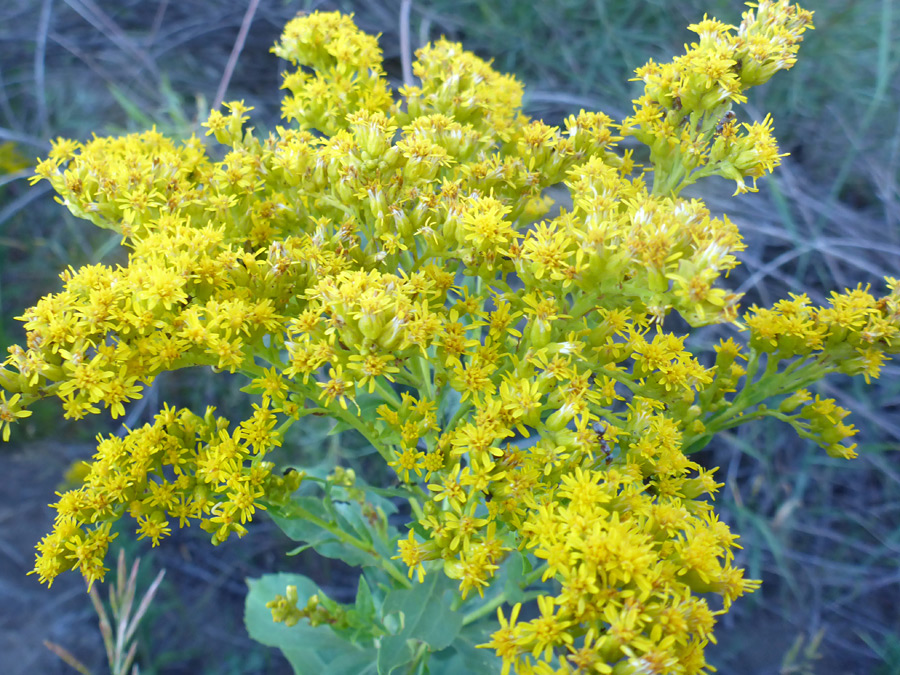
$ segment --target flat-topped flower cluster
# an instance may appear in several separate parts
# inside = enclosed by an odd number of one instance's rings
[[[719,284],[744,246],[734,224],[678,192],[702,177],[722,175],[744,192],[781,162],[769,120],[740,125],[731,110],[748,89],[791,66],[812,14],[784,1],[763,1],[735,28],[707,18],[691,27],[699,39],[670,64],[649,63],[636,72],[645,87],[632,116],[621,122],[584,110],[557,129],[521,113],[522,86],[453,42],[440,41],[419,51],[413,70],[420,83],[390,92],[377,42],[339,13],[317,13],[291,20],[273,51],[294,66],[284,77],[283,126],[264,137],[255,136],[242,101],[212,112],[205,126],[226,151],[217,162],[198,138],[175,142],[154,131],[81,143],[60,138],[36,170],[73,214],[121,234],[129,262],[63,271],[63,287],[23,313],[26,347],[14,346],[0,371],[0,423],[4,435],[38,398],[56,396],[68,419],[108,410],[114,419],[162,372],[200,365],[242,374],[258,400],[243,422],[166,406],[152,422],[120,436],[101,437],[84,484],[59,496],[55,529],[39,543],[35,570],[43,582],[73,568],[91,582],[103,578],[112,523],[128,515],[155,546],[175,528],[197,523],[218,542],[243,533],[258,510],[288,505],[305,475],[277,470],[268,456],[290,426],[308,415],[328,415],[362,434],[394,470],[413,507],[411,527],[391,544],[412,578],[442,573],[457,581],[461,597],[482,594],[514,550],[534,561],[537,609],[525,621],[519,604],[504,612],[487,645],[502,658],[504,673],[699,673],[708,671],[704,653],[718,615],[758,584],[733,565],[737,537],[716,516],[710,498],[722,484],[689,457],[717,432],[765,415],[781,418],[837,456],[855,456],[845,410],[805,389],[830,371],[876,377],[886,355],[900,350],[900,283],[890,278],[887,296],[876,298],[864,287],[834,295],[829,307],[812,307],[804,295],[740,315],[739,297]],[[693,326],[730,321],[744,328],[749,342],[721,341],[713,365],[704,366],[663,323],[675,311]],[[272,605],[279,620],[314,616],[316,607],[298,610],[296,588]],[[650,147],[648,167],[615,147],[627,135]],[[555,208],[545,189],[567,186],[572,203]],[[388,557],[378,563],[405,582]]]

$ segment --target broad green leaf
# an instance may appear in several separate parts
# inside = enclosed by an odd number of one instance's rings
[[[396,634],[382,639],[378,657],[378,675],[388,675],[396,668],[413,660],[416,643],[423,642],[434,652],[444,649],[454,641],[462,626],[462,614],[451,610],[447,592],[454,584],[442,574],[429,574],[422,584],[414,584],[411,589],[395,589],[388,593],[382,607],[384,624],[395,628]]]
[[[280,649],[291,665],[296,675],[359,675],[377,659],[374,648],[365,649],[344,640],[327,626],[313,627],[303,622],[291,627],[273,621],[270,609],[264,606],[278,595],[283,595],[287,586],[292,585],[297,587],[300,606],[318,590],[314,582],[303,575],[281,573],[247,580],[249,590],[245,603],[244,622],[251,637],[262,644]]]
[[[401,629],[397,636],[426,642],[434,652],[449,647],[462,627],[462,614],[451,610],[447,591],[455,585],[444,574],[428,574],[422,584],[414,584],[411,589],[399,589],[391,591],[386,597],[382,610],[383,615],[398,614],[402,616]]]
[[[324,670],[320,671],[318,675],[377,675],[378,671],[377,666],[377,654],[373,647],[366,650],[349,652],[339,656],[332,661]]]
[[[370,503],[373,507],[380,508],[389,516],[397,512],[397,506],[386,497],[398,496],[408,499],[413,495],[410,491],[396,488],[392,489],[378,488],[367,483],[357,478],[354,488],[359,490],[363,490],[366,494],[366,501]],[[332,493],[333,501],[342,502],[355,503],[355,500],[350,497],[350,491],[346,488],[335,486]]]
[[[307,550],[313,546],[312,544],[305,544],[300,546],[299,546],[287,551],[285,555],[290,556],[294,556],[298,555],[304,551]]]
[[[360,418],[367,420],[375,420],[377,417],[377,409],[385,402],[380,394],[371,394],[365,393],[357,396],[357,403],[360,409]]]
[[[340,419],[336,419],[334,424],[329,430],[327,434],[328,436],[332,436],[348,431],[356,430],[354,426]]]
[[[430,675],[456,675],[462,673],[469,675],[497,675],[502,669],[502,662],[491,649],[480,649],[475,646],[489,641],[488,631],[483,628],[479,630],[473,626],[463,628],[450,647],[432,656],[428,663]]]
[[[408,639],[402,635],[383,637],[378,650],[377,665],[377,669],[378,675],[390,675],[395,669],[412,661],[414,655]]]

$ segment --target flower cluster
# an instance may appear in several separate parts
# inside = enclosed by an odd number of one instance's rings
[[[105,576],[104,559],[111,539],[111,523],[127,514],[135,520],[139,539],[148,538],[154,545],[171,532],[172,523],[182,528],[197,520],[201,528],[210,533],[214,544],[225,540],[233,533],[242,536],[256,509],[266,509],[265,503],[284,503],[299,486],[303,476],[295,471],[282,476],[272,473],[273,462],[262,461],[267,451],[281,442],[273,432],[274,413],[266,406],[256,408],[253,416],[234,429],[210,407],[202,418],[186,409],[163,408],[154,421],[122,437],[100,437],[91,466],[80,487],[65,492],[54,506],[57,512],[54,530],[37,545],[38,556],[34,571],[48,584],[63,571],[76,568],[90,583]]]
[[[709,18],[688,27],[700,39],[688,47],[685,54],[666,64],[650,62],[636,71],[637,79],[645,83],[644,94],[635,101],[635,114],[623,121],[623,133],[634,136],[650,148],[652,160],[657,170],[655,188],[661,192],[677,191],[705,176],[718,175],[736,181],[737,193],[755,191],[756,180],[780,164],[781,156],[771,132],[771,118],[749,124],[739,124],[731,104],[747,101],[744,91],[769,80],[777,71],[792,68],[806,28],[812,28],[812,13],[782,1],[769,2],[749,3],[757,9],[745,12],[739,28]],[[753,179],[753,186],[747,186],[744,178]]]
[[[59,139],[36,169],[35,180],[48,180],[72,213],[120,233],[129,258],[125,267],[94,265],[62,273],[63,288],[23,314],[27,346],[14,346],[0,371],[0,424],[4,436],[37,398],[56,396],[70,419],[107,409],[115,419],[162,372],[200,365],[243,375],[259,401],[242,423],[165,407],[152,424],[102,439],[82,485],[59,496],[55,529],[39,545],[35,570],[43,582],[76,568],[90,581],[102,579],[112,523],[128,514],[154,546],[177,526],[198,522],[216,543],[244,533],[256,510],[289,504],[303,474],[275,472],[267,455],[301,417],[326,414],[362,434],[396,474],[413,512],[407,535],[390,543],[412,578],[445,572],[468,602],[486,592],[500,568],[517,556],[531,562],[522,582],[537,610],[525,621],[517,601],[485,645],[502,657],[504,673],[701,673],[717,615],[758,585],[733,564],[737,538],[713,511],[711,498],[722,484],[688,456],[719,431],[761,416],[777,416],[837,456],[853,456],[844,410],[806,389],[830,371],[876,377],[886,355],[900,351],[900,283],[889,278],[889,295],[877,300],[863,287],[834,297],[829,308],[812,308],[804,295],[740,315],[739,297],[718,284],[745,245],[727,217],[713,218],[701,201],[678,198],[680,188],[708,174],[755,180],[780,162],[769,120],[739,129],[729,107],[749,88],[790,66],[811,14],[785,2],[762,0],[737,29],[708,19],[692,27],[700,39],[671,64],[648,64],[637,72],[647,86],[631,117],[616,125],[607,115],[581,111],[558,129],[522,115],[520,85],[456,44],[442,41],[418,51],[414,72],[421,82],[391,95],[376,42],[339,14],[316,13],[292,20],[273,51],[296,67],[285,74],[284,126],[262,139],[246,126],[250,109],[239,101],[212,112],[205,126],[226,152],[216,162],[196,137],[177,144],[154,132],[80,142]],[[717,346],[715,364],[706,367],[663,322],[674,311],[693,326],[730,321],[748,330],[747,347],[728,339]],[[339,609],[315,597],[300,611],[295,589],[269,603],[278,621],[328,623]],[[627,134],[650,146],[650,166],[641,167],[614,145]],[[553,212],[546,187],[566,185],[572,203]],[[388,556],[372,558],[397,577]]]

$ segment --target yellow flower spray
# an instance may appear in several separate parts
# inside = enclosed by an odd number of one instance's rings
[[[781,162],[770,120],[740,125],[731,109],[750,89],[791,66],[812,14],[782,0],[761,0],[736,28],[708,18],[689,28],[699,36],[680,58],[637,69],[644,88],[631,116],[617,123],[602,113],[580,112],[559,129],[523,116],[520,84],[453,43],[442,40],[419,51],[413,71],[419,83],[390,92],[376,41],[338,13],[316,13],[291,20],[273,51],[295,67],[284,75],[283,127],[260,139],[248,125],[250,108],[237,101],[211,113],[205,127],[226,152],[215,162],[197,137],[175,143],[155,131],[82,143],[58,139],[33,180],[48,180],[71,213],[121,234],[129,255],[125,267],[97,265],[62,272],[63,287],[23,313],[28,345],[12,347],[0,373],[0,426],[4,438],[34,400],[55,395],[70,419],[107,409],[114,419],[162,372],[201,365],[244,375],[258,401],[242,421],[165,406],[149,425],[101,439],[84,483],[59,497],[54,530],[39,543],[35,571],[43,582],[74,568],[90,582],[103,578],[112,524],[127,515],[155,546],[176,528],[198,523],[217,543],[243,533],[264,509],[294,539],[365,569],[354,606],[331,601],[300,575],[276,575],[268,629],[250,621],[260,607],[248,600],[248,626],[262,636],[275,629],[307,630],[279,644],[301,673],[303,648],[324,655],[337,638],[355,643],[345,670],[377,661],[379,673],[422,666],[431,654],[431,672],[477,672],[487,652],[463,648],[474,643],[495,653],[501,673],[703,673],[716,618],[758,584],[733,565],[737,537],[717,518],[710,499],[722,484],[689,457],[718,432],[766,415],[781,419],[837,457],[854,457],[846,411],[806,389],[831,371],[876,378],[886,355],[900,350],[900,281],[888,279],[888,294],[878,299],[863,287],[833,295],[829,307],[815,307],[802,295],[741,314],[739,296],[718,285],[745,246],[733,222],[712,216],[701,201],[679,198],[681,189],[707,176],[725,176],[743,193]],[[372,486],[341,466],[330,473],[277,469],[268,457],[291,426],[309,415],[326,415],[361,434],[398,476],[399,487]],[[663,323],[675,311],[692,326],[731,321],[746,330],[747,342],[721,341],[712,366],[704,366]],[[647,167],[615,147],[627,135],[650,148]],[[546,187],[567,186],[572,202],[552,217]],[[399,531],[388,516],[408,504],[409,526]],[[496,612],[500,624],[475,633]]]

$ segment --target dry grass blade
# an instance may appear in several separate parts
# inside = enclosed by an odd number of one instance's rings
[[[126,640],[132,639],[134,633],[152,601],[165,575],[165,570],[161,570],[156,577],[142,599],[126,634]]]
[[[44,139],[35,137],[6,128],[0,127],[0,140],[9,141],[25,144],[38,148],[44,151],[50,148],[50,144]]]
[[[120,549],[118,569],[118,599],[119,613],[117,617],[116,650],[117,659],[115,673],[127,673],[127,657],[126,652],[128,640],[126,636],[129,628],[131,610],[136,595],[137,575],[140,559],[136,559],[132,566],[131,572],[126,582],[124,552]]]
[[[213,103],[212,109],[215,110],[219,108],[223,100],[235,68],[238,59],[245,43],[248,31],[251,23],[259,5],[259,0],[250,0],[250,3],[242,21],[240,29],[215,96]]]
[[[10,173],[0,177],[0,186],[8,184],[21,179],[30,177],[34,172],[30,167],[19,171]]]
[[[120,74],[111,72],[99,64],[96,59],[92,58],[89,53],[83,50],[76,44],[57,32],[51,31],[50,38],[57,44],[73,55],[82,62],[101,79],[113,87],[120,78]],[[149,105],[153,88],[149,88],[143,83],[135,82],[135,88],[141,88],[142,104]],[[139,87],[136,85],[143,85]]]
[[[115,646],[113,640],[112,629],[107,612],[106,612],[96,588],[91,587],[89,594],[93,605],[99,619],[99,626],[104,645],[109,663],[113,663],[115,654]]]
[[[117,674],[126,675],[132,667],[136,654],[138,643],[134,641],[131,645],[120,667],[116,672]],[[132,675],[135,675],[138,670],[137,666],[134,666],[134,670],[132,671]]]
[[[38,112],[37,116],[39,128],[43,134],[47,136],[48,113],[47,109],[45,68],[46,62],[46,50],[50,19],[52,0],[44,0],[41,11],[34,59],[35,87],[37,98]]]
[[[402,67],[403,81],[405,86],[410,87],[413,85],[412,58],[412,51],[410,41],[410,13],[412,4],[412,0],[402,0],[400,12],[400,23],[399,27],[400,39],[400,50]]]
[[[117,568],[116,583],[109,588],[109,602],[114,616],[118,621],[120,614],[120,607],[119,598],[123,597],[125,590],[125,568],[124,551],[120,550],[117,560]]]
[[[140,49],[110,17],[91,0],[65,0],[68,5],[124,52],[136,57],[150,72],[153,76],[158,78],[159,74],[156,65],[144,50]]]
[[[158,33],[163,21],[163,18],[168,7],[168,0],[163,0],[160,3],[152,23],[146,42],[149,46],[155,42]]]
[[[814,675],[814,662],[822,658],[819,649],[826,630],[821,629],[808,639],[804,634],[799,635],[788,652],[784,657],[780,671],[780,675]]]
[[[165,574],[165,570],[160,571],[138,604],[133,616],[132,611],[137,593],[137,578],[140,562],[139,558],[135,559],[129,572],[126,564],[124,551],[120,550],[117,563],[117,577],[115,583],[110,585],[109,600],[115,624],[115,631],[98,592],[95,587],[90,589],[91,601],[99,618],[99,626],[104,643],[111,675],[134,675],[140,670],[134,665],[138,644],[134,638],[138,627],[156,594]]]
[[[0,226],[1,226],[31,203],[37,200],[49,191],[50,187],[48,186],[42,189],[40,187],[28,191],[12,201],[0,212]]]
[[[56,655],[67,664],[83,675],[91,675],[90,670],[73,655],[67,650],[61,646],[45,639],[43,643],[45,647]]]

